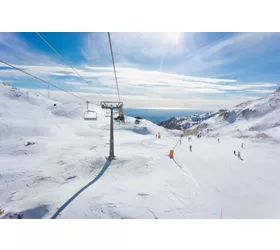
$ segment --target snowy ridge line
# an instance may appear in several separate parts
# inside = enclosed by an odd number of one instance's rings
[[[179,130],[183,131],[201,123],[203,121],[209,119],[214,116],[223,112],[227,110],[220,109],[219,111],[213,112],[208,112],[201,114],[194,114],[186,116],[180,117],[173,117],[165,121],[158,123],[158,125],[168,129],[175,130]]]
[[[111,160],[107,160],[104,166],[97,176],[91,181],[83,187],[77,192],[61,206],[55,213],[51,218],[52,219],[56,219],[59,214],[76,198],[84,191],[93,184],[97,181],[99,180],[109,167],[111,163]]]

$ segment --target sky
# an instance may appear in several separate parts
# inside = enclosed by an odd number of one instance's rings
[[[124,103],[124,108],[164,108],[206,110],[214,110],[232,107],[244,101],[264,96],[276,90],[280,85],[280,73],[279,69],[280,59],[280,33],[180,33],[176,32],[158,33],[154,32],[144,33],[120,33],[112,32],[111,36],[121,99]],[[57,55],[50,49],[38,35],[34,33],[0,33],[0,60],[7,62],[59,87],[72,92],[94,103],[98,103],[102,100],[118,100],[110,50],[107,33],[68,33],[56,32],[39,34],[87,81],[86,83]],[[16,87],[35,90],[47,96],[48,86],[20,72],[10,68],[0,62],[0,82],[4,82]],[[52,87],[49,96],[69,98],[73,101],[80,101]]]

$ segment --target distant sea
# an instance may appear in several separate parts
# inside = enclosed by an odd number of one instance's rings
[[[186,110],[180,109],[182,110],[176,109],[124,109],[124,111],[127,116],[136,117],[138,116],[151,121],[154,123],[159,123],[167,120],[173,117],[180,117],[187,116],[195,114],[202,114],[210,111],[208,110]]]

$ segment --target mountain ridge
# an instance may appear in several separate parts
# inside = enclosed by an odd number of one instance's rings
[[[218,111],[205,113],[200,115],[196,114],[190,116],[180,117],[173,117],[166,121],[157,124],[170,130],[181,130],[187,135],[196,135],[200,133],[206,136],[212,136],[214,137],[232,135],[235,137],[268,138],[274,139],[280,142],[280,87],[275,91],[267,96],[256,99],[243,102],[235,106],[231,109],[221,109]]]

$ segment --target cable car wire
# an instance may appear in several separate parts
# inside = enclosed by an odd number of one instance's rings
[[[119,102],[120,100],[120,96],[118,83],[117,76],[116,72],[114,59],[112,47],[110,35],[110,32],[108,32],[108,36],[110,48],[112,60],[114,70],[116,85],[118,94]]]
[[[62,88],[48,82],[40,78],[25,71],[19,68],[8,63],[1,60],[0,61],[1,63],[5,64],[10,67],[17,70],[21,71],[21,72],[30,76],[44,83],[60,90],[71,95],[84,101],[87,102],[87,100],[85,100],[85,99],[78,96],[66,90],[65,90]]]
[[[39,33],[40,32],[36,32],[36,33],[41,39],[42,40],[54,51],[57,55],[58,56],[63,60],[65,64],[71,68],[87,85],[92,86],[88,83],[89,82],[85,80],[75,69],[69,62],[54,49],[46,40],[46,39],[42,37]],[[97,90],[96,93],[97,94],[100,96],[102,96],[101,94],[97,93]]]

